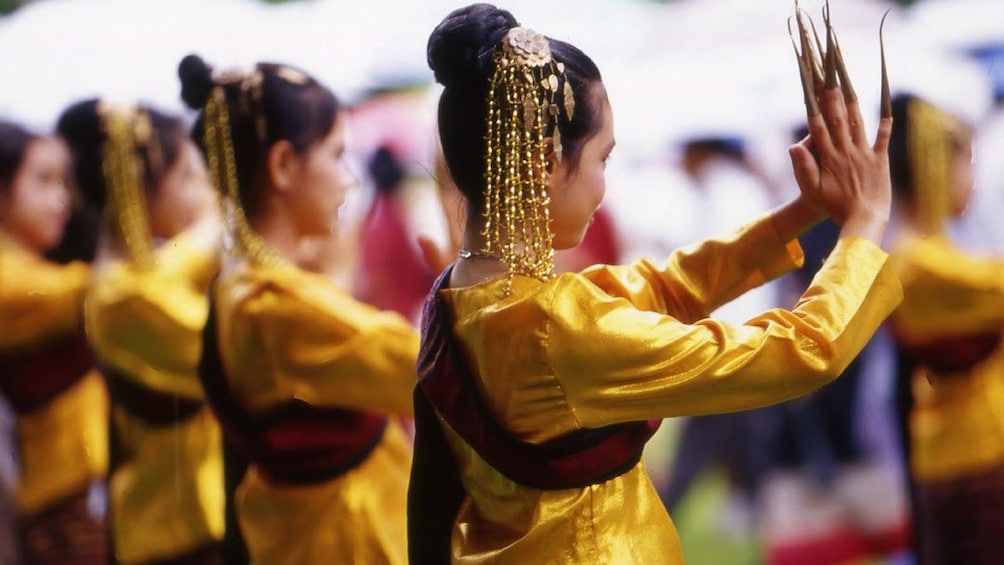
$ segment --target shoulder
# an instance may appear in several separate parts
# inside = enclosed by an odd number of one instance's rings
[[[220,310],[224,315],[266,326],[280,324],[294,331],[319,326],[340,327],[346,330],[357,330],[379,321],[385,314],[374,308],[355,299],[333,281],[321,275],[290,266],[272,267],[250,267],[244,266],[220,279],[216,294]]]

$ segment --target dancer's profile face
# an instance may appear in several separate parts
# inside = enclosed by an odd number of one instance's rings
[[[548,188],[551,201],[550,210],[554,238],[553,245],[555,249],[570,249],[580,244],[602,201],[606,188],[605,174],[606,164],[615,144],[612,109],[602,84],[597,84],[592,95],[598,97],[601,115],[601,128],[583,144],[577,163],[567,159],[560,161],[552,160],[552,173],[549,179]]]
[[[971,129],[967,126],[961,125],[955,139],[956,145],[951,167],[950,204],[952,217],[959,217],[966,211],[972,198],[974,182],[973,173],[973,159],[972,134]]]
[[[346,192],[358,182],[355,176],[350,170],[345,160],[346,140],[346,121],[343,116],[339,116],[328,134],[300,157],[301,161],[294,188],[290,191],[290,205],[299,231],[306,236],[328,236],[333,234],[337,228],[339,208],[345,200]]]
[[[207,202],[213,199],[214,190],[210,182],[203,157],[194,142],[185,139],[181,144],[178,156],[152,192],[152,198],[149,204],[151,233],[158,238],[170,238],[178,234],[194,223],[198,218],[202,210],[206,209]]]

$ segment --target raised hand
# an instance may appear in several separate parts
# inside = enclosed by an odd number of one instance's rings
[[[887,225],[891,206],[891,186],[888,157],[888,147],[892,124],[884,50],[882,54],[882,115],[874,143],[869,144],[864,128],[860,108],[833,29],[827,4],[824,13],[826,40],[825,51],[813,26],[814,42],[809,35],[811,20],[799,9],[796,16],[800,40],[792,38],[798,60],[807,111],[809,136],[789,149],[796,179],[804,199],[823,210],[842,227],[842,236],[861,236],[880,244]]]

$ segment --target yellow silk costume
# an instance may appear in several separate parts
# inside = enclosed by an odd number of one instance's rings
[[[945,480],[983,471],[1004,464],[1004,347],[999,346],[992,354],[963,375],[938,375],[921,366],[914,372],[912,385],[916,404],[910,420],[912,443],[911,464],[913,472],[921,480]],[[987,332],[1001,332],[1004,327],[1004,261],[989,259],[978,259],[968,255],[941,235],[924,238],[911,235],[902,238],[893,248],[892,259],[903,283],[905,301],[893,316],[901,339],[915,342]]]
[[[117,557],[121,562],[132,563],[179,556],[221,539],[224,534],[224,496],[221,433],[207,406],[200,409],[194,416],[175,425],[151,426],[113,402],[112,423],[123,456],[109,480],[109,507],[111,528]],[[200,401],[203,395],[196,371],[201,349],[201,332],[209,310],[205,292],[218,269],[218,256],[198,245],[191,235],[184,233],[167,242],[158,250],[154,267],[148,271],[126,262],[111,263],[96,273],[85,302],[88,338],[102,366],[146,389]]]
[[[249,412],[260,414],[295,399],[317,407],[333,407],[408,418],[412,417],[412,392],[415,384],[418,335],[406,320],[394,313],[382,312],[356,301],[325,277],[288,265],[270,266],[240,265],[220,280],[216,293],[220,354],[228,375],[230,391]],[[290,563],[406,563],[406,496],[411,457],[409,442],[398,423],[392,418],[379,445],[359,466],[334,479],[315,484],[272,484],[252,465],[236,494],[237,513],[253,562],[263,564]]]
[[[453,312],[453,333],[476,368],[478,384],[492,418],[522,441],[540,443],[579,429],[679,415],[704,414],[757,407],[793,398],[825,384],[843,371],[901,299],[901,289],[884,252],[868,240],[843,238],[793,311],[771,310],[739,326],[706,319],[711,311],[748,290],[798,266],[803,259],[798,241],[781,242],[769,218],[762,218],[728,239],[714,240],[671,256],[661,268],[645,261],[622,267],[597,266],[580,273],[564,274],[547,283],[521,276],[515,277],[511,294],[502,298],[505,278],[442,292]],[[443,422],[467,495],[453,527],[452,542],[454,563],[683,563],[676,531],[641,463],[619,477],[587,488],[544,491],[517,485],[489,466]]]
[[[68,389],[42,407],[17,416],[16,429],[19,444],[20,476],[16,494],[19,511],[27,515],[35,514],[68,497],[85,491],[91,482],[104,477],[108,464],[108,402],[103,380],[97,370],[92,370]],[[5,353],[33,348],[51,339],[79,331],[82,323],[81,309],[90,274],[88,266],[79,262],[63,266],[48,262],[27,253],[0,235],[0,352]]]

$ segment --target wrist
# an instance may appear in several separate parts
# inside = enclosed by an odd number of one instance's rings
[[[881,245],[888,225],[889,213],[871,208],[861,208],[848,215],[841,227],[840,237],[859,237],[870,240],[877,245]]]

